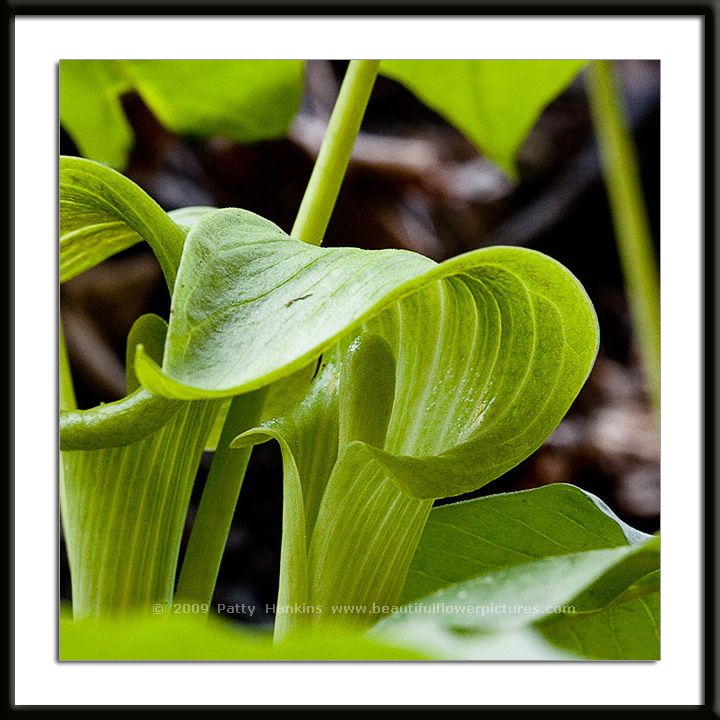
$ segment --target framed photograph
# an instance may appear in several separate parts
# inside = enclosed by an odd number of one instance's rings
[[[714,18],[711,6],[619,9],[610,5],[590,15],[556,5],[511,16],[492,6],[360,9],[351,17],[317,6],[268,8],[121,8],[110,18],[67,5],[58,15],[14,8],[12,21],[14,377],[14,708],[109,707],[611,709],[686,709],[714,716],[714,514],[712,417],[714,250]]]

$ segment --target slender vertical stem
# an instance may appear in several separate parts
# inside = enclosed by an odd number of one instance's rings
[[[235,508],[251,453],[251,448],[230,450],[229,444],[233,439],[259,422],[267,391],[263,390],[233,398],[212,463],[190,537],[177,586],[176,598],[210,604]],[[379,67],[379,61],[351,61],[344,80],[292,232],[294,238],[317,245],[321,244],[335,204]]]
[[[182,566],[175,595],[176,599],[206,604],[211,602],[222,558],[238,498],[247,468],[252,448],[231,449],[230,444],[236,436],[256,425],[259,421],[267,393],[265,388],[233,398],[223,426],[192,529]]]
[[[649,395],[656,411],[660,408],[660,324],[659,285],[657,261],[654,253],[640,179],[636,153],[622,104],[621,94],[610,61],[596,61],[590,64],[588,72],[590,106],[600,148],[601,160],[610,204],[628,301],[646,378]]]
[[[76,409],[77,405],[73,382],[61,318],[58,318],[59,371],[59,380],[58,393],[59,411]],[[60,521],[67,538],[67,512],[68,508],[63,455],[59,452],[59,499]],[[70,553],[68,557],[70,563]],[[74,573],[70,572],[73,577]]]
[[[59,320],[58,329],[59,353],[59,410],[68,410],[76,408],[76,401],[65,339],[61,320]]]
[[[380,61],[370,60],[352,60],[349,65],[307,188],[291,233],[297,239],[316,245],[321,244],[335,204],[352,152],[353,147],[377,74]]]

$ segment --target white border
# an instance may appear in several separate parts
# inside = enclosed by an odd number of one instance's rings
[[[15,704],[449,704],[700,704],[700,552],[701,462],[700,455],[701,21],[693,18],[512,19],[504,18],[353,19],[137,18],[17,18],[15,22],[15,406]],[[56,61],[60,58],[364,57],[658,58],[662,60],[662,207],[663,579],[662,659],[659,663],[482,664],[61,664],[54,661],[56,609],[55,412],[55,345]]]

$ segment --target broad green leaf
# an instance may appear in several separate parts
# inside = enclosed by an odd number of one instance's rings
[[[491,496],[442,506],[432,509],[408,573],[408,577],[402,593],[402,602],[407,602],[431,593],[443,587],[500,569],[552,556],[641,543],[649,537],[625,524],[598,498],[578,488],[563,484],[554,484],[535,489]]]
[[[120,100],[121,95],[131,89],[128,79],[123,75],[117,62],[110,60],[61,60],[59,64],[59,107],[61,123],[84,156],[117,168],[123,168],[133,144],[132,130],[124,113]]]
[[[135,367],[144,385],[157,393],[178,398],[220,397],[249,391],[286,377],[322,354],[321,367],[302,401],[237,439],[235,448],[275,438],[281,444],[287,481],[282,568],[294,563],[308,568],[307,584],[294,578],[280,595],[331,607],[333,603],[362,606],[380,599],[396,601],[434,498],[458,494],[485,484],[527,456],[553,430],[584,381],[597,349],[597,327],[593,310],[579,283],[563,268],[540,253],[504,247],[477,251],[439,265],[410,252],[319,248],[295,241],[269,222],[241,210],[221,210],[203,216],[188,235],[179,272],[162,370],[140,351]],[[366,624],[372,613],[357,611]]]
[[[653,539],[643,545],[609,548],[549,557],[485,574],[442,589],[413,603],[415,610],[423,609],[429,614],[436,614],[455,627],[488,631],[521,627],[570,605],[574,606],[576,611],[583,611],[592,604],[580,599],[592,589],[597,594],[615,598],[618,584],[626,588],[641,577],[657,569],[659,562],[658,543]],[[396,617],[388,618],[388,624],[401,622],[410,615],[399,609]]]
[[[84,156],[120,169],[126,165],[133,142],[132,130],[124,114],[120,101],[121,94],[135,90],[163,125],[176,133],[205,138],[219,135],[244,144],[283,136],[299,107],[303,89],[303,61],[288,60],[68,60],[60,62],[60,120]]]
[[[92,267],[114,254],[142,240],[148,242],[157,257],[171,291],[187,231],[178,225],[139,187],[116,171],[92,161],[69,157],[60,157],[60,282],[64,282]]]
[[[353,461],[378,463],[406,493],[419,498],[444,497],[475,489],[503,473],[535,450],[557,425],[585,380],[597,350],[597,322],[591,305],[578,281],[558,263],[539,253],[519,248],[489,248],[468,253],[440,264],[406,251],[366,251],[349,248],[318,248],[291,239],[270,222],[242,210],[220,210],[203,216],[189,233],[179,270],[162,370],[140,352],[136,369],[145,387],[165,396],[185,399],[229,396],[261,387],[291,374],[343,339],[364,331],[384,337],[397,360],[398,380],[384,448],[354,440]]]
[[[525,138],[543,110],[574,78],[586,62],[579,60],[384,60],[380,67],[380,73],[401,83],[427,105],[454,126],[511,177],[516,175],[516,156]]]
[[[268,633],[238,628],[225,621],[191,614],[192,604],[186,614],[173,614],[173,605],[166,606],[164,615],[155,616],[141,616],[117,619],[88,619],[74,622],[65,612],[60,617],[59,657],[61,661],[214,661],[343,660],[422,660],[431,659],[427,654],[363,636],[349,629],[338,627],[323,633],[290,638],[274,645]]]
[[[179,548],[192,487],[206,439],[214,420],[217,402],[177,402],[169,420],[161,417],[160,429],[152,428],[139,439],[125,446],[62,452],[61,488],[63,524],[72,578],[73,610],[77,618],[149,609],[153,603],[170,601],[173,592]],[[143,341],[148,349],[161,348],[166,326],[159,318],[145,317],[139,321],[130,336],[133,341]]]
[[[657,658],[659,653],[659,619],[654,598],[650,607],[645,600],[645,616],[639,623],[636,603],[654,594],[658,590],[659,539],[653,537],[639,545],[593,550],[565,555],[557,555],[487,573],[442,589],[411,603],[392,609],[392,614],[379,622],[370,634],[394,642],[410,642],[413,637],[451,639],[461,634],[471,650],[473,638],[484,642],[488,635],[495,634],[500,645],[505,633],[515,634],[530,628],[569,652],[599,659],[640,659]],[[575,634],[576,628],[583,638],[593,635],[592,647],[585,645]],[[622,626],[612,627],[615,617],[622,620]],[[433,644],[426,645],[432,652]]]
[[[123,60],[122,65],[125,74],[161,123],[176,133],[201,137],[222,136],[238,142],[254,142],[283,136],[299,107],[303,88],[303,61],[290,60]]]
[[[140,361],[139,373],[147,387],[156,386],[161,393],[187,399],[230,396],[262,387],[305,366],[355,326],[380,303],[410,291],[401,286],[436,265],[427,258],[404,251],[365,251],[353,248],[326,249],[293,240],[271,222],[244,210],[228,209],[204,215],[190,232],[180,268],[180,286],[174,295],[167,356],[163,363],[164,374],[152,373],[151,366]]]

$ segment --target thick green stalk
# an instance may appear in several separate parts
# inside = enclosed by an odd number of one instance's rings
[[[352,151],[377,74],[380,61],[370,60],[352,60],[349,65],[305,194],[291,233],[297,239],[316,245],[321,245],[351,156]]]
[[[238,435],[255,426],[259,421],[267,393],[266,388],[234,398],[231,402],[215,453],[192,529],[178,581],[175,598],[205,604],[211,603],[221,561],[238,498],[249,460],[252,448],[230,449],[230,443]]]
[[[610,61],[595,61],[589,66],[588,75],[590,107],[599,143],[601,159],[613,220],[629,306],[645,373],[649,395],[656,411],[660,408],[660,320],[658,268],[652,242],[642,190],[636,153],[622,104],[621,94]]]
[[[258,391],[232,400],[192,529],[177,588],[176,597],[202,603],[210,603],[233,515],[252,448],[230,449],[229,445],[233,438],[257,424],[265,398],[265,391]],[[291,234],[302,241],[320,245],[334,207],[378,70],[379,61],[351,61]]]

